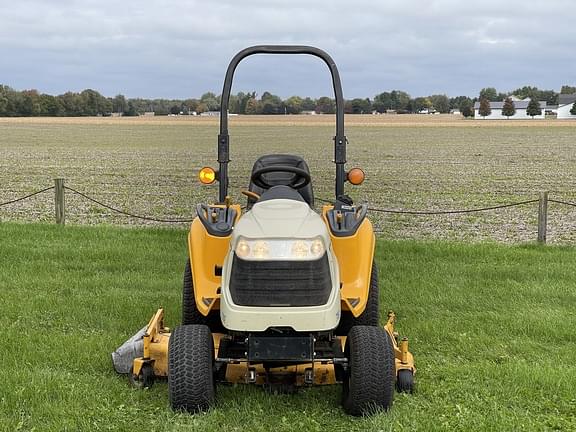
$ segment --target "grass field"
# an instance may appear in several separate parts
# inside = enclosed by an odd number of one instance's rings
[[[483,243],[475,245],[448,242],[378,241],[382,319],[389,308],[398,312],[400,332],[409,336],[417,364],[417,393],[397,396],[393,410],[360,420],[345,416],[339,406],[339,387],[307,389],[295,395],[270,396],[256,387],[219,387],[216,408],[204,415],[192,416],[170,412],[166,382],[145,391],[130,389],[125,378],[114,373],[109,353],[146,322],[158,305],[166,306],[169,327],[179,322],[181,278],[185,254],[185,230],[152,228],[126,229],[115,227],[61,227],[53,225],[0,223],[0,279],[2,343],[0,377],[0,431],[132,431],[136,430],[277,431],[348,431],[352,430],[397,431],[535,431],[576,429],[576,368],[574,294],[576,249],[569,247],[509,246]]]
[[[480,207],[535,198],[540,190],[549,190],[555,199],[576,202],[576,152],[574,148],[576,122],[556,120],[536,121],[484,121],[464,120],[454,116],[348,116],[349,166],[359,165],[368,172],[364,186],[347,190],[357,199],[378,207],[401,209],[456,209]],[[106,202],[138,214],[160,217],[192,217],[196,202],[215,200],[217,186],[200,187],[195,178],[200,167],[216,162],[217,119],[193,117],[169,117],[165,118],[0,119],[0,203],[53,184],[53,177],[66,177],[68,185]],[[288,152],[303,155],[311,166],[317,198],[331,198],[333,193],[332,116],[290,116],[260,117],[244,116],[231,119],[231,193],[234,199],[242,200],[239,191],[247,186],[249,170],[258,155],[274,152]],[[386,239],[443,239],[477,241],[488,239],[513,243],[536,240],[537,203],[526,206],[474,214],[443,216],[373,215],[376,226]],[[113,214],[107,210],[68,194],[68,221],[77,224],[111,223],[127,225],[149,223]],[[24,202],[0,208],[0,220],[53,221],[53,200],[49,193]],[[551,204],[549,218],[549,242],[574,244],[576,240],[576,208]]]

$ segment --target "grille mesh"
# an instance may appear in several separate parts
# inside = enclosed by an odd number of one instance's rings
[[[296,306],[314,306],[323,305],[327,303],[332,288],[328,258],[326,253],[321,259],[310,261],[253,261],[243,260],[234,255],[230,283],[230,291],[234,303],[243,306],[263,306],[267,307]]]

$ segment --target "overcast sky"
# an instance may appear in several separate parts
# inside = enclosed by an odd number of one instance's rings
[[[576,0],[427,0],[244,0],[163,1],[159,0],[0,0],[0,82],[20,90],[34,88],[50,94],[93,88],[108,96],[183,98],[200,96],[205,91],[220,93],[225,69],[230,58],[243,47],[256,44],[298,44],[315,45],[328,51],[339,66],[346,98],[371,97],[382,91],[401,88],[414,96],[444,93],[451,95],[476,95],[481,87],[492,86],[504,92],[526,84],[559,91],[561,84],[576,84],[576,24]],[[233,91],[270,91],[285,97],[296,94],[316,97],[331,94],[330,82],[324,63],[312,57],[258,56],[249,58],[239,66]]]

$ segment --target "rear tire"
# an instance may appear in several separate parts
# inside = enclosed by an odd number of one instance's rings
[[[204,325],[186,325],[176,327],[169,340],[168,355],[168,382],[170,403],[173,410],[195,413],[208,410],[214,402],[215,392],[215,386],[213,373],[214,357],[214,352],[212,335],[208,327]]]
[[[191,268],[191,264],[189,259],[187,259],[183,277],[182,306],[182,325],[199,324],[206,324],[206,317],[199,312],[196,305]]]
[[[183,277],[182,306],[182,325],[190,325],[194,324],[199,325],[207,325],[212,332],[218,332],[222,327],[219,312],[219,310],[211,311],[208,316],[204,316],[197,308],[193,283],[190,259],[187,259]]]
[[[379,293],[378,268],[373,260],[372,265],[370,282],[367,303],[365,309],[359,317],[354,317],[350,311],[342,311],[342,313],[339,325],[336,330],[336,334],[346,336],[352,327],[357,326],[379,326]]]
[[[355,326],[350,331],[346,343],[345,353],[348,360],[348,366],[343,383],[342,406],[349,415],[360,416],[372,414],[377,409],[387,410],[392,406],[395,387],[395,361],[393,344],[387,332],[381,328],[370,326]]]

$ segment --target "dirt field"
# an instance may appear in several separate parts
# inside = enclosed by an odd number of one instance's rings
[[[372,207],[413,210],[445,210],[481,207],[536,198],[539,191],[549,190],[552,198],[576,202],[576,122],[557,120],[497,121],[467,120],[453,116],[347,116],[347,135],[349,139],[348,166],[361,166],[368,173],[365,185],[346,189],[358,201],[368,201]],[[215,200],[218,186],[201,187],[196,180],[196,170],[205,165],[215,165],[218,122],[215,118],[185,117],[146,118],[66,118],[0,119],[0,203],[53,184],[53,177],[64,177],[68,185],[105,202],[137,214],[167,218],[192,217],[196,202]],[[333,196],[333,116],[288,116],[266,117],[247,116],[231,118],[231,196],[241,201],[240,189],[247,186],[249,169],[260,154],[285,152],[303,155],[311,166],[316,197],[328,199]],[[425,216],[371,214],[377,228],[385,238],[442,238],[478,241],[487,239],[509,242],[532,241],[536,238],[537,203],[521,207],[462,215]],[[115,214],[67,193],[67,222],[78,224],[110,223],[127,225],[151,223]],[[0,207],[0,220],[53,221],[53,196],[49,192],[20,203]],[[576,208],[550,204],[549,223],[549,241],[556,243],[576,242]]]

